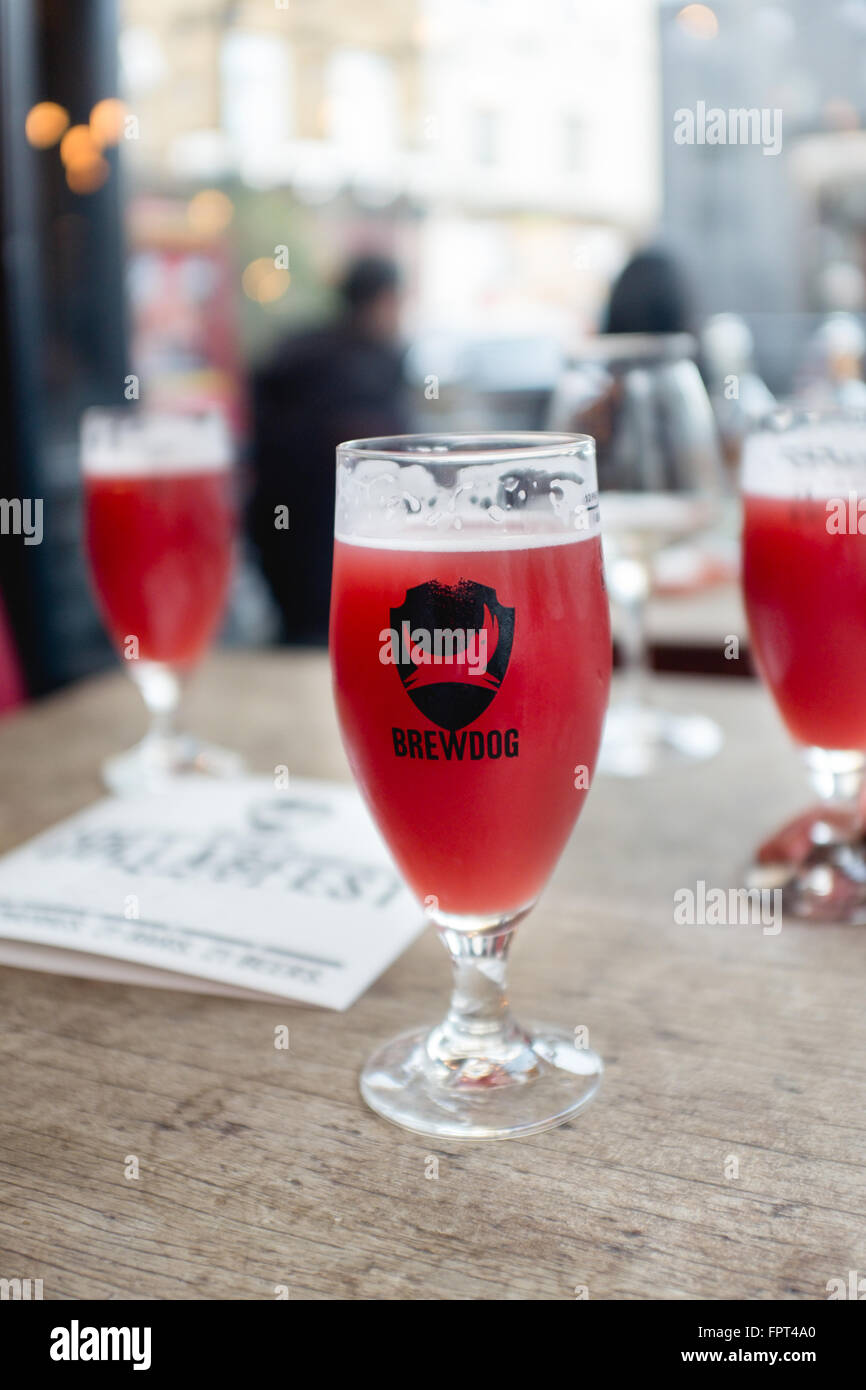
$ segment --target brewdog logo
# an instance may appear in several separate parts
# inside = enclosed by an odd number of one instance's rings
[[[452,586],[431,580],[408,589],[402,606],[390,610],[391,627],[381,632],[380,660],[396,665],[402,685],[418,710],[440,728],[454,732],[477,720],[493,701],[507,670],[513,642],[515,610],[501,605],[493,588],[463,578]]]

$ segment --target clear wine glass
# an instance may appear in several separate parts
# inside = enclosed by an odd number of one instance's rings
[[[723,471],[712,407],[693,358],[697,346],[688,334],[602,335],[587,342],[584,357],[565,373],[555,392],[550,412],[551,428],[587,430],[596,438],[607,580],[613,608],[620,661],[619,687],[608,712],[598,770],[627,777],[644,775],[671,763],[712,757],[722,746],[720,727],[703,714],[676,714],[663,708],[654,700],[648,651],[646,614],[654,559],[663,548],[706,530],[718,517],[723,483]]]
[[[207,649],[224,612],[232,567],[235,520],[230,438],[223,418],[217,412],[194,414],[151,413],[134,408],[90,409],[82,418],[81,438],[86,544],[93,586],[102,617],[129,674],[140,691],[150,715],[149,731],[134,749],[107,759],[102,770],[109,789],[124,793],[157,789],[179,773],[231,776],[243,768],[239,755],[208,745],[176,727],[183,682]]]
[[[516,926],[532,907],[555,866],[585,799],[595,763],[609,687],[611,652],[608,606],[603,582],[593,442],[588,436],[543,434],[420,436],[355,441],[339,447],[330,643],[338,716],[354,775],[390,850],[453,960],[454,992],[446,1020],[434,1027],[415,1028],[382,1046],[363,1068],[361,1093],[375,1111],[416,1133],[457,1138],[501,1138],[534,1132],[563,1122],[585,1105],[597,1089],[603,1064],[572,1026],[521,1025],[512,1017],[506,994],[506,960]]]

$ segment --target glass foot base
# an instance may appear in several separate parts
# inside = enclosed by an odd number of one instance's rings
[[[146,738],[126,752],[111,757],[102,764],[103,779],[108,789],[119,795],[132,795],[166,790],[175,778],[184,776],[231,777],[241,775],[246,765],[239,754],[201,741],[189,735],[178,734],[168,738]]]
[[[745,887],[781,891],[782,915],[801,921],[845,925],[866,924],[866,846],[857,834],[854,811],[816,806],[790,821],[760,846],[755,859],[744,875]]]
[[[597,771],[610,775],[625,777],[644,776],[672,764],[704,760],[716,756],[723,744],[722,731],[714,721],[703,715],[681,715],[638,704],[613,704],[608,711],[597,766]]]
[[[440,1030],[413,1030],[387,1042],[370,1058],[361,1075],[360,1088],[364,1100],[378,1114],[404,1128],[432,1138],[463,1139],[504,1139],[529,1135],[563,1124],[575,1115],[596,1095],[604,1066],[598,1054],[575,1045],[573,1034],[568,1030],[540,1024],[520,1033],[518,1043],[496,1060],[467,1057],[442,1062],[436,1055]]]

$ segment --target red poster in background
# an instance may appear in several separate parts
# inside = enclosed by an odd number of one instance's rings
[[[190,230],[187,220],[187,202],[171,199],[139,198],[132,201],[129,216],[131,250],[127,269],[131,325],[132,368],[139,379],[141,401],[151,407],[199,408],[217,405],[225,412],[237,439],[245,426],[243,382],[236,311],[236,288],[228,245],[223,237],[204,238]]]

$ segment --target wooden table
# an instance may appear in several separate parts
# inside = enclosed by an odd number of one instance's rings
[[[805,800],[800,771],[764,692],[747,682],[666,679],[659,692],[672,706],[702,708],[725,724],[728,746],[716,761],[643,782],[597,781],[577,832],[540,907],[520,932],[513,956],[514,1000],[524,1014],[587,1026],[608,1067],[600,1097],[573,1124],[529,1139],[487,1145],[432,1144],[391,1127],[364,1108],[357,1093],[357,1069],[375,1041],[444,1010],[447,957],[427,932],[347,1014],[118,986],[6,969],[0,972],[2,1076],[0,1276],[43,1278],[45,1298],[271,1299],[280,1284],[296,1299],[572,1299],[584,1288],[591,1299],[825,1298],[827,1279],[866,1269],[866,1009],[866,931],[785,925],[776,937],[752,927],[676,926],[672,894],[684,886],[736,886],[739,865],[760,835]],[[97,762],[135,737],[142,720],[133,691],[114,675],[65,692],[0,725],[4,848],[98,796]],[[345,778],[322,654],[235,654],[216,657],[199,678],[188,711],[201,733],[242,747],[257,768]],[[274,1051],[274,1026],[290,1026],[291,1052]],[[123,1162],[132,1153],[140,1159],[140,1180],[126,1181]]]

